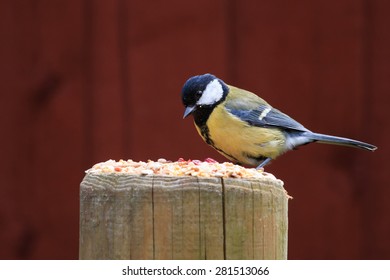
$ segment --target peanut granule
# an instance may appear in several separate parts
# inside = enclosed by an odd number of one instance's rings
[[[159,159],[156,161],[149,160],[146,162],[141,161],[137,162],[132,160],[121,160],[117,161],[111,160],[95,164],[92,168],[86,171],[86,173],[114,173],[146,176],[151,175],[185,176],[211,177],[232,178],[262,178],[267,177],[271,179],[276,179],[272,174],[265,172],[261,169],[258,170],[254,168],[246,168],[229,162],[219,163],[212,159],[208,158],[204,161],[196,160],[186,160],[180,159],[177,161],[169,161],[165,159]]]

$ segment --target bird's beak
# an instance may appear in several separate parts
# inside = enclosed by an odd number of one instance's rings
[[[195,110],[196,106],[187,106],[185,109],[184,116],[183,114],[183,119],[190,115],[194,110]]]

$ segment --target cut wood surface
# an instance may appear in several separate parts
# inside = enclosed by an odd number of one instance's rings
[[[281,181],[266,177],[254,180],[248,179],[180,176],[138,176],[122,174],[86,174],[81,186],[80,195],[80,234],[79,255],[80,259],[287,259],[287,206],[288,198]]]

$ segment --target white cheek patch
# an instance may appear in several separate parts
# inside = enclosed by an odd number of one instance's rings
[[[215,79],[209,83],[203,93],[201,97],[196,104],[201,105],[211,105],[219,101],[223,96],[223,88],[221,84],[218,80],[219,79]]]

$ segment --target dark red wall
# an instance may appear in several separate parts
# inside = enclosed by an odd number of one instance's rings
[[[72,1],[66,0],[4,1],[0,2],[0,129],[0,175],[0,258],[23,259],[74,259],[78,257],[79,185],[86,170],[95,163],[109,159],[130,159],[138,160],[212,157],[225,160],[201,141],[190,120],[182,120],[181,87],[188,77],[207,72],[214,73],[227,82],[255,92],[311,129],[320,132],[355,138],[379,145],[379,150],[374,153],[340,147],[313,144],[286,155],[267,166],[266,170],[284,181],[286,189],[294,198],[289,205],[289,259],[390,259],[389,149],[390,53],[389,15],[390,2],[377,0],[277,1],[238,0],[156,1]]]

